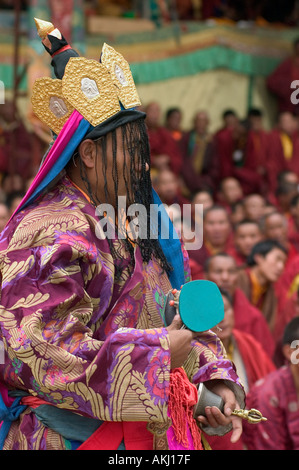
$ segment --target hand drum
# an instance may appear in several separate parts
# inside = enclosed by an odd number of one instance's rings
[[[164,309],[166,327],[171,323],[176,313],[178,312],[185,327],[195,332],[201,332],[206,331],[216,326],[224,318],[224,306],[222,296],[216,284],[210,281],[202,280],[195,280],[183,285],[180,291],[173,290],[169,292],[166,298],[165,311]]]

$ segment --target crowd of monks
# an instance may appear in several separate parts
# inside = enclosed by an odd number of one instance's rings
[[[186,131],[181,128],[183,113],[179,108],[169,109],[163,122],[160,104],[152,101],[145,108],[150,145],[152,182],[164,204],[182,209],[180,213],[170,212],[173,222],[188,250],[192,279],[207,279],[216,283],[221,291],[225,307],[225,315],[219,335],[230,358],[235,364],[249,398],[258,381],[270,377],[269,401],[284,402],[282,407],[266,405],[268,421],[255,428],[254,438],[245,431],[242,440],[232,446],[228,435],[221,438],[208,438],[213,449],[273,449],[299,449],[298,429],[299,425],[299,367],[288,376],[284,366],[290,363],[285,354],[283,340],[286,328],[295,320],[298,324],[291,327],[299,333],[299,119],[291,110],[283,110],[279,113],[276,125],[269,131],[264,129],[263,114],[260,109],[251,109],[246,117],[241,119],[231,108],[223,112],[223,126],[214,133],[210,132],[209,113],[200,110],[195,114],[192,128]],[[0,151],[0,158],[2,177],[0,181],[0,232],[20,201],[32,178],[31,173],[10,173]],[[202,245],[194,250],[188,236],[196,231],[197,226],[202,232]],[[190,227],[182,218],[185,204],[191,206]],[[281,410],[281,415],[271,418],[274,411]],[[4,142],[0,141],[0,149],[5,156]],[[263,388],[260,397],[268,396]],[[263,408],[259,400],[255,407]],[[22,156],[20,163],[28,161]]]
[[[285,366],[286,359],[282,351],[282,339],[286,327],[293,318],[299,316],[299,130],[297,118],[289,111],[280,112],[276,127],[267,132],[263,126],[263,115],[259,109],[252,109],[243,122],[232,109],[223,113],[223,127],[213,134],[209,132],[209,117],[207,112],[201,110],[195,115],[193,128],[188,131],[181,131],[182,110],[173,108],[166,113],[165,121],[162,126],[160,105],[152,101],[146,108],[152,156],[152,182],[164,205],[181,208],[180,214],[171,209],[170,214],[184,241],[188,241],[184,231],[184,204],[191,204],[193,216],[191,226],[201,225],[203,237],[201,249],[188,249],[192,279],[207,279],[216,283],[221,290],[227,312],[221,333],[218,333],[235,364],[248,392],[258,380]],[[210,439],[213,448],[242,448],[249,444],[245,441],[232,446],[228,438]],[[266,443],[273,440],[271,436],[265,444],[261,444],[261,448],[268,448]],[[195,212],[196,205],[201,205],[203,211]],[[297,423],[299,420],[299,402],[297,408]]]

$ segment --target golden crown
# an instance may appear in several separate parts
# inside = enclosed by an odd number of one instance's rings
[[[120,111],[122,106],[126,110],[141,104],[128,62],[124,58],[121,54],[117,52],[110,46],[104,43],[101,56],[101,62],[80,57],[71,57],[68,62],[62,79],[52,79],[48,77],[39,78],[34,82],[31,99],[34,113],[57,134],[58,134],[73,111],[77,110],[92,126],[97,126]],[[38,33],[42,39],[56,30],[51,23],[35,19]]]

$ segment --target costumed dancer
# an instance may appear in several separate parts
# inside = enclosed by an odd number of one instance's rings
[[[242,431],[241,418],[231,415],[230,410],[244,406],[244,392],[232,364],[225,357],[223,347],[217,336],[211,332],[196,334],[182,327],[177,316],[168,328],[164,324],[163,307],[167,292],[184,284],[184,273],[187,268],[186,254],[177,238],[166,240],[149,236],[152,229],[149,222],[146,237],[134,237],[129,218],[125,218],[125,236],[118,235],[123,217],[118,196],[126,197],[127,208],[133,203],[142,204],[150,215],[150,204],[159,204],[159,197],[152,191],[148,140],[143,113],[135,109],[140,103],[128,63],[112,48],[104,44],[99,62],[80,57],[50,23],[37,21],[40,35],[50,55],[57,79],[45,78],[36,80],[32,98],[34,111],[53,131],[53,141],[31,186],[3,232],[0,242],[1,297],[0,312],[0,336],[5,348],[5,363],[0,365],[1,409],[0,445],[6,450],[25,449],[203,449],[202,427],[207,432],[225,433],[233,429],[233,439],[238,439]],[[197,385],[202,382],[223,397],[225,404],[224,414],[218,409],[207,410],[207,416],[194,419],[193,411],[197,401]],[[107,231],[115,229],[114,237],[103,236],[104,226]],[[118,214],[114,221],[108,207],[113,207]],[[99,211],[104,203],[106,211]]]

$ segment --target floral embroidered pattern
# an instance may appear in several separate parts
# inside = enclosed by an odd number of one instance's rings
[[[0,241],[0,267],[2,282],[0,313],[0,340],[5,338],[5,364],[0,364],[0,380],[11,388],[19,389],[65,409],[99,420],[168,422],[167,410],[170,367],[170,357],[167,331],[163,326],[163,314],[164,296],[172,286],[155,259],[144,265],[138,246],[132,261],[121,241],[114,242],[124,258],[125,266],[122,278],[115,283],[113,262],[108,242],[97,238],[95,227],[97,219],[94,209],[65,176],[57,186],[36,203],[17,215],[3,232]],[[196,342],[185,367],[190,378],[226,378],[233,381],[238,380],[231,364],[222,357],[222,350],[216,335],[208,333]],[[11,448],[18,448],[24,440],[30,448],[43,448],[46,444],[47,428],[38,427],[39,439],[35,441],[31,413],[22,414],[18,432],[13,434]]]

